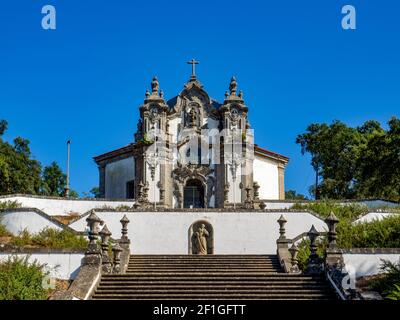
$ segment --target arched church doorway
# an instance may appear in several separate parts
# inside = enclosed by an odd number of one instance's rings
[[[188,180],[184,188],[184,208],[204,208],[204,187],[200,180],[194,179],[190,179],[192,180]]]
[[[198,220],[192,224],[189,228],[189,254],[203,255],[210,254],[214,254],[214,231],[212,225],[208,221],[202,220]]]

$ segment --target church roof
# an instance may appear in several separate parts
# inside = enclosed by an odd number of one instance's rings
[[[169,109],[173,109],[177,103],[178,95],[170,99],[166,102],[169,108]],[[211,98],[211,104],[215,109],[219,109],[220,108],[222,104],[216,100]]]
[[[97,163],[107,160],[112,162],[114,160],[127,157],[131,155],[134,147],[136,143],[130,143],[130,144],[94,157],[94,161]],[[255,145],[254,147],[255,155],[261,156],[286,163],[289,161],[289,158],[285,156],[268,150]]]
[[[98,163],[106,160],[110,160],[112,161],[113,159],[118,160],[115,158],[120,158],[124,156],[128,156],[132,154],[133,148],[135,144],[134,143],[130,143],[130,144],[120,148],[104,153],[93,158],[96,163]]]
[[[266,149],[262,148],[255,144],[254,149],[255,155],[259,155],[274,159],[275,160],[282,161],[286,164],[289,160],[289,158],[283,155],[270,151]]]

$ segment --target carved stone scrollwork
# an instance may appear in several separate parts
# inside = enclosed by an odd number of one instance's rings
[[[210,175],[207,179],[207,206],[210,207],[210,202],[211,198],[215,193],[215,178],[211,176]]]
[[[178,163],[178,166],[172,172],[175,179],[182,183],[189,178],[196,178],[201,177],[204,179],[203,180],[215,170],[211,169],[207,166],[203,165],[193,164],[183,165]]]
[[[230,184],[228,183],[227,182],[224,186],[224,202],[227,203],[228,201],[228,197]]]
[[[182,207],[183,198],[182,194],[180,190],[179,184],[175,182],[174,185],[174,189],[173,193],[177,200],[177,207],[180,208]]]
[[[138,184],[138,194],[137,199],[138,197],[138,202],[142,202],[144,197],[143,198],[144,194],[143,191],[144,185],[142,181],[141,180]]]
[[[260,186],[257,182],[253,182],[253,190],[254,198],[255,200],[259,200],[259,190]]]
[[[249,209],[252,208],[253,208],[254,203],[252,198],[251,197],[251,192],[252,188],[248,186],[248,187],[245,188],[246,194],[245,207]]]
[[[147,180],[145,184],[144,183],[143,192],[143,201],[146,202],[148,201],[148,195],[149,187],[149,183]]]

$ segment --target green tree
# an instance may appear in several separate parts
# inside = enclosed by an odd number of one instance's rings
[[[50,166],[46,166],[43,171],[42,177],[43,181],[43,194],[51,196],[64,196],[65,192],[66,182],[66,175],[62,171],[58,164],[56,162],[52,162]]]
[[[40,162],[33,158],[31,152],[29,145],[29,140],[19,137],[15,138],[12,145],[1,138],[7,129],[8,123],[4,120],[0,120],[0,194],[10,194],[14,193],[31,194],[38,194],[54,196],[63,196],[66,183],[66,177],[57,163],[53,162],[50,166],[45,167],[43,171]],[[71,190],[70,197],[75,198],[80,197],[75,191]]]
[[[377,121],[368,121],[359,127],[352,128],[339,121],[334,121],[331,125],[323,124],[312,124],[307,127],[306,132],[297,136],[296,143],[300,144],[302,154],[311,153],[311,164],[316,170],[321,180],[317,189],[322,197],[335,199],[368,197],[375,197],[399,200],[400,188],[400,120],[393,117],[389,122],[389,130],[385,131]],[[311,189],[316,191],[315,186]]]
[[[41,164],[37,161],[31,158],[31,152],[29,146],[29,141],[20,137],[15,138],[13,145],[3,140],[2,137],[7,128],[8,124],[5,120],[1,120],[0,123],[0,194],[20,193],[31,194],[35,194],[39,193],[42,183],[40,173],[41,175]]]
[[[289,191],[285,191],[285,199],[290,200],[304,200],[308,199],[302,194],[298,194],[295,190],[287,190]]]
[[[100,198],[100,191],[99,187],[93,187],[90,191],[90,192],[93,196],[95,198]]]

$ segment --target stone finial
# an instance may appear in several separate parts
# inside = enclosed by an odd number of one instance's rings
[[[311,244],[315,244],[316,239],[319,235],[319,233],[315,228],[313,224],[310,230],[307,234],[308,238],[309,237]]]
[[[121,267],[120,263],[121,259],[121,253],[123,250],[117,242],[113,247],[112,249],[113,255],[113,271],[114,273],[118,273],[121,271]]]
[[[158,80],[156,76],[154,76],[151,83],[152,93],[152,95],[158,95],[159,89],[159,84]]]
[[[111,262],[108,253],[108,249],[109,241],[111,234],[106,224],[103,228],[99,233],[102,241],[101,245],[102,265],[102,270],[107,273],[111,272]]]
[[[291,247],[290,246],[289,251],[291,255],[291,265],[290,272],[293,273],[299,273],[300,271],[298,265],[298,261],[297,257],[299,250],[297,246],[296,246],[294,242]]]
[[[129,240],[127,236],[128,230],[127,226],[129,223],[130,222],[126,215],[126,213],[120,221],[121,225],[122,223],[121,235],[122,233],[121,240],[125,242],[125,241],[129,241]]]
[[[97,239],[99,226],[102,222],[102,220],[96,215],[94,210],[92,210],[90,214],[86,219],[89,230],[89,235],[88,233],[89,241],[89,245],[96,245],[96,241]]]
[[[248,186],[245,188],[246,194],[246,201],[250,202],[252,200],[251,197],[251,193],[250,193],[252,189],[250,186]]]
[[[329,216],[325,219],[325,222],[328,226],[328,238],[329,248],[332,249],[336,247],[337,246],[336,241],[337,237],[336,226],[339,221],[338,219],[332,211]]]
[[[257,200],[259,199],[259,191],[260,185],[255,181],[254,180],[253,185],[254,199]]]
[[[243,99],[243,92],[244,91],[240,90],[238,96],[240,99]]]
[[[280,235],[279,239],[282,240],[282,239],[286,239],[285,232],[285,225],[287,222],[287,221],[282,214],[279,219],[276,221],[278,222],[280,227],[279,230]]]
[[[229,96],[229,92],[227,89],[225,92],[225,98],[226,100]]]
[[[109,230],[106,224],[105,224],[101,231],[99,233],[100,236],[102,241],[102,244],[108,244],[108,242],[112,233]]]
[[[150,93],[148,89],[147,89],[145,93],[145,98],[148,99],[149,99],[150,95]]]
[[[162,89],[160,92],[160,97],[163,98],[164,98],[164,92]]]
[[[237,87],[237,82],[235,77],[233,76],[231,79],[231,81],[229,86],[230,94],[235,96],[236,95]]]
[[[319,260],[320,260],[317,253],[317,249],[316,240],[319,235],[318,231],[315,228],[313,224],[310,230],[307,234],[310,240],[310,255],[307,264],[307,273],[312,274],[320,273],[321,271],[321,266]]]

